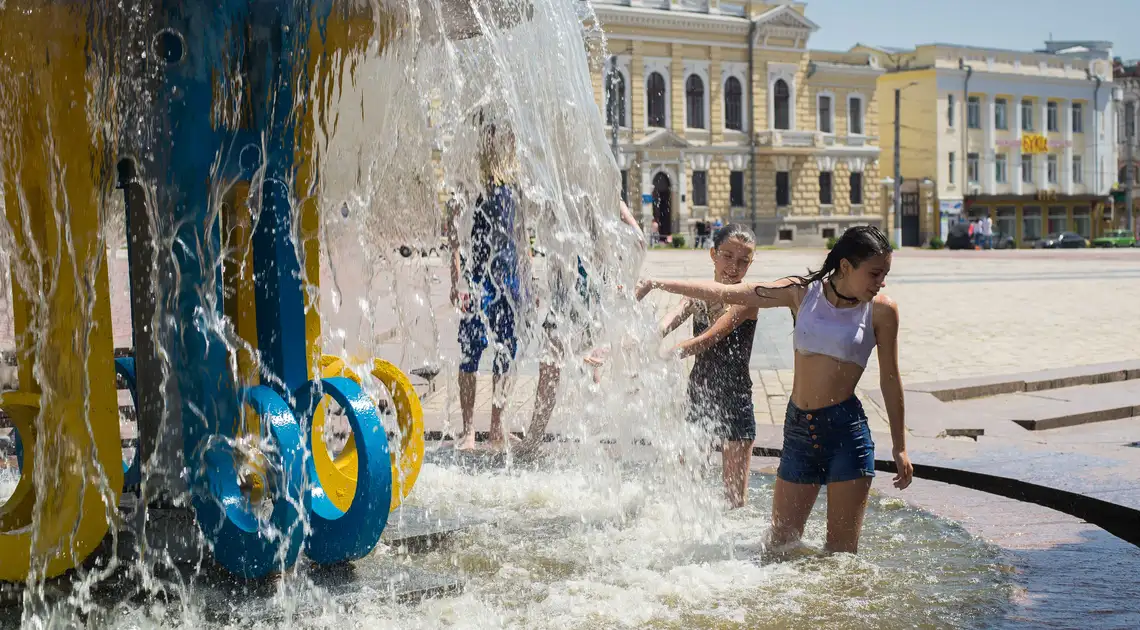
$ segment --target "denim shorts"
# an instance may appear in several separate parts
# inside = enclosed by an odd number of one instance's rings
[[[875,448],[865,412],[859,400],[853,396],[844,402],[817,410],[805,411],[789,402],[785,419],[783,449],[777,474],[779,478],[792,483],[823,485],[874,476],[874,458]]]

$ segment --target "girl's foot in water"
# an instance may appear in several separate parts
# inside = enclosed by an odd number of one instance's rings
[[[489,450],[500,453],[509,451],[508,450],[521,442],[520,438],[508,432],[505,437],[501,435],[491,437],[489,443]]]
[[[476,443],[474,430],[469,433],[461,436],[454,443],[456,450],[463,451],[473,451],[476,447]]]

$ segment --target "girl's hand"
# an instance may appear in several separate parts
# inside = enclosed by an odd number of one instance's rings
[[[681,354],[681,348],[674,346],[665,346],[659,350],[659,354],[660,358],[666,360],[680,358]]]
[[[652,280],[648,279],[643,279],[638,281],[635,291],[635,297],[637,301],[640,301],[653,290],[654,284]]]
[[[902,490],[906,488],[911,484],[913,477],[913,466],[905,449],[901,450],[895,449],[893,453],[895,464],[896,462],[897,473],[893,480],[895,488]]]

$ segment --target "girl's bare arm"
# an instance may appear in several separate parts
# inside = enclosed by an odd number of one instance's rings
[[[702,353],[730,334],[735,328],[748,319],[755,319],[758,309],[751,307],[733,306],[712,325],[700,335],[687,340],[677,345],[672,351],[680,358],[684,358]]]
[[[722,284],[715,281],[663,280],[641,280],[638,285],[636,296],[639,301],[653,289],[659,289],[691,298],[708,302],[746,306],[756,308],[765,308],[780,307],[795,308],[799,294],[803,289],[793,278],[784,278],[773,282],[763,283],[741,283],[733,285]]]
[[[682,324],[691,316],[694,302],[686,297],[681,303],[666,315],[660,322],[659,327],[661,337],[665,337]]]

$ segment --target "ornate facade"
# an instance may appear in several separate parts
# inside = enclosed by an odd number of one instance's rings
[[[871,223],[886,227],[878,162],[879,155],[876,81],[883,71],[871,53],[811,51],[806,47],[817,26],[805,14],[804,2],[689,0],[595,0],[596,16],[607,35],[610,57],[594,76],[595,93],[612,139],[617,127],[616,156],[631,209],[641,208],[646,227],[655,221],[661,234],[693,234],[697,222],[719,219],[754,226],[761,244],[818,246],[850,225]]]

